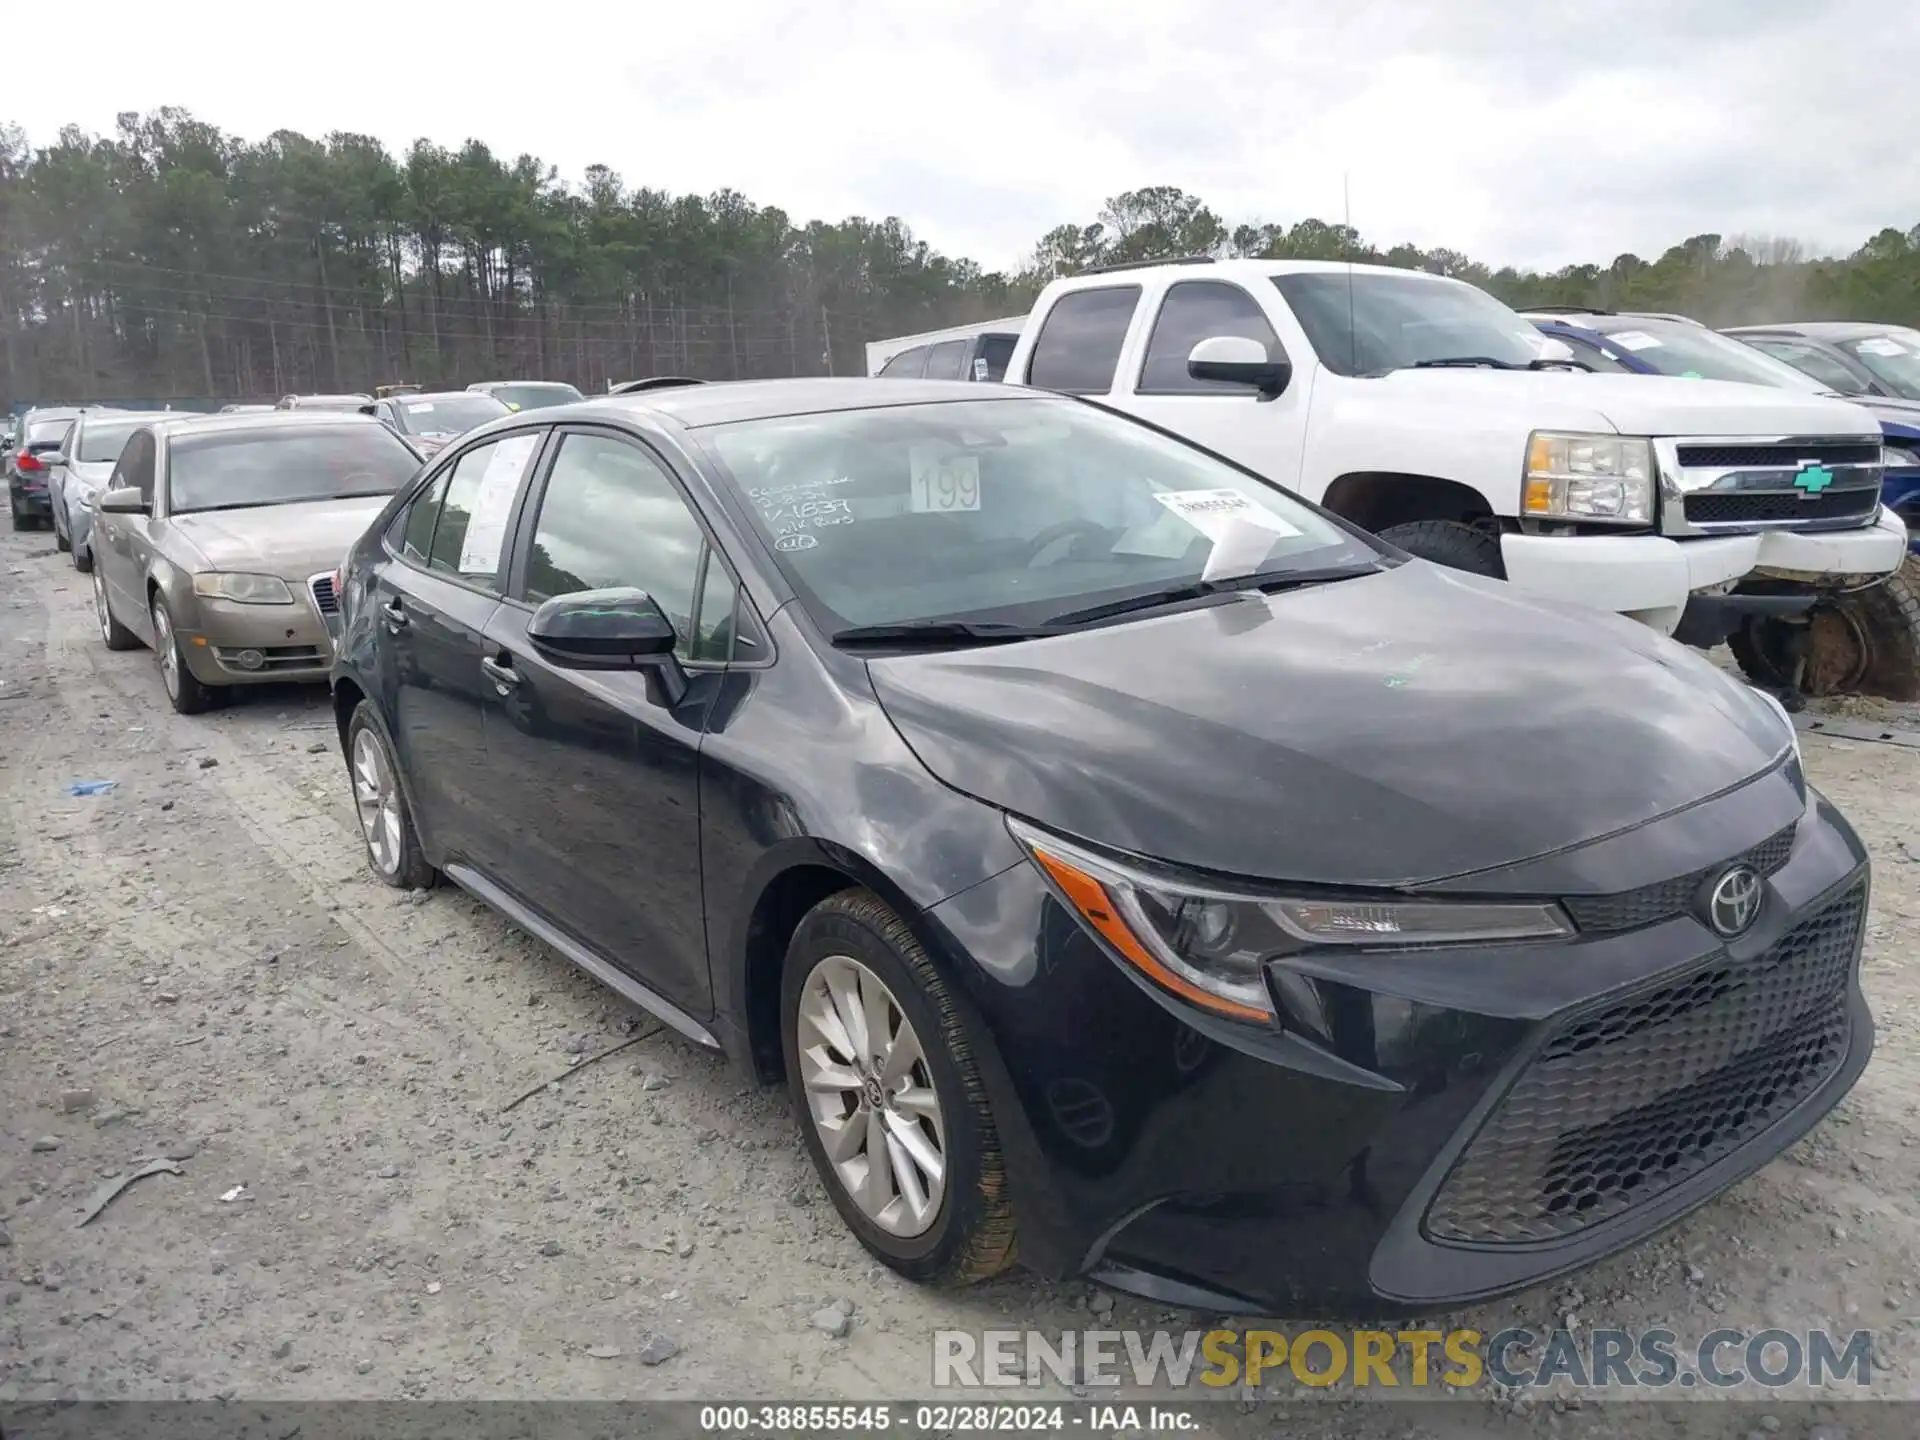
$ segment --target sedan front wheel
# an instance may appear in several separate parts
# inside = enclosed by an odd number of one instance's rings
[[[901,918],[872,892],[856,889],[830,896],[802,919],[790,943],[782,978],[783,1047],[789,1084],[806,1146],[837,1210],[864,1246],[888,1266],[911,1280],[957,1285],[988,1278],[1014,1263],[1014,1219],[1007,1194],[997,1130],[961,1015],[947,986]]]
[[[206,685],[197,678],[189,667],[180,641],[174,630],[169,608],[164,598],[156,593],[153,602],[154,649],[163,684],[170,702],[177,713],[187,715],[203,713],[220,705],[226,697],[222,689]]]
[[[400,889],[426,889],[435,883],[438,875],[424,857],[390,749],[374,720],[370,703],[362,700],[348,723],[347,750],[356,811],[362,830],[369,867],[382,882]]]

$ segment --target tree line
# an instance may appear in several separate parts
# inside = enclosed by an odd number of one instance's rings
[[[186,396],[270,397],[291,391],[364,389],[393,380],[456,386],[481,378],[567,378],[590,392],[648,373],[733,378],[863,372],[866,340],[1023,312],[1046,279],[1083,268],[1189,254],[1352,260],[1457,275],[1517,305],[1554,303],[1686,312],[1715,325],[1773,318],[1864,318],[1920,325],[1920,228],[1883,230],[1847,257],[1811,257],[1796,243],[1695,235],[1651,261],[1632,255],[1544,274],[1487,266],[1453,250],[1371,245],[1350,228],[1316,219],[1231,224],[1179,187],[1151,186],[1113,197],[1091,221],[1055,227],[1016,271],[995,271],[934,251],[897,218],[802,221],[727,189],[699,197],[634,186],[603,165],[571,184],[531,154],[507,159],[475,139],[454,150],[419,140],[397,157],[372,137],[338,132],[317,140],[286,130],[249,142],[176,109],[122,114],[108,136],[65,127],[52,144],[32,149],[18,127],[0,126],[0,400]]]

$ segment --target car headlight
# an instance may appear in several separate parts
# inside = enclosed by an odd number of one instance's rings
[[[1008,827],[1060,896],[1119,958],[1161,988],[1205,1010],[1237,1020],[1269,1022],[1275,1015],[1264,977],[1264,963],[1277,956],[1318,947],[1410,948],[1544,939],[1572,935],[1573,928],[1556,904],[1312,897],[1240,893],[1142,870],[1090,852],[1011,818]]]
[[[1777,697],[1766,691],[1753,687],[1748,687],[1775,713],[1786,733],[1796,763],[1802,762],[1799,733],[1789,713]]]
[[[1522,514],[1534,518],[1649,525],[1653,516],[1655,474],[1651,440],[1613,435],[1536,431],[1528,439]]]
[[[1909,469],[1920,468],[1920,445],[1885,445],[1883,456],[1883,467],[1889,469]]]
[[[242,604],[293,604],[293,595],[284,581],[278,576],[246,573],[203,573],[193,576],[193,591],[198,597],[223,599]]]

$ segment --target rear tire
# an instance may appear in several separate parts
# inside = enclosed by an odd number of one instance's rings
[[[1455,521],[1428,520],[1393,526],[1379,532],[1380,538],[1418,557],[1449,568],[1493,579],[1506,579],[1499,536]]]
[[[994,1276],[1015,1261],[1015,1227],[996,1127],[960,1012],[945,982],[900,917],[869,890],[850,889],[828,897],[802,919],[789,945],[781,980],[782,1037],[788,1083],[805,1145],[837,1211],[864,1247],[888,1267],[916,1282],[961,1286]],[[838,1026],[839,1040],[827,1038],[849,1006],[859,1012],[864,1044],[851,1023]],[[940,1160],[937,1198],[931,1173],[919,1162],[928,1156]],[[896,1071],[883,1062],[888,1054],[913,1058]],[[887,1168],[875,1187],[873,1160],[885,1155]],[[849,1075],[845,1087],[832,1080],[835,1073]],[[916,1189],[924,1208],[910,1203]]]
[[[57,552],[65,553],[71,551],[71,544],[67,530],[62,527],[55,518],[50,518],[49,523],[53,525],[55,532],[55,543]]]
[[[12,529],[16,532],[21,532],[33,528],[31,519],[27,516],[16,506],[10,507]]]
[[[438,874],[425,858],[398,775],[398,766],[374,717],[371,702],[361,700],[350,718],[344,749],[369,868],[382,883],[402,890],[427,889],[437,884]]]
[[[92,580],[97,624],[106,647],[112,651],[125,651],[137,648],[140,642],[137,636],[114,618],[103,576],[97,570],[92,573]]]

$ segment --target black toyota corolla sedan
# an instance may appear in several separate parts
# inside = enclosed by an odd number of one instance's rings
[[[1413,559],[1225,460],[1091,403],[1014,388],[887,379],[695,385],[518,414],[459,438],[398,495],[338,576],[337,719],[373,871],[397,887],[451,878],[672,1028],[789,1087],[806,1144],[842,1217],[874,1255],[915,1280],[967,1281],[1020,1262],[1178,1304],[1240,1313],[1440,1308],[1542,1280],[1632,1243],[1724,1190],[1805,1133],[1858,1078],[1873,1040],[1857,976],[1870,873],[1861,841],[1804,777],[1792,728],[1776,703],[1645,628]]]

